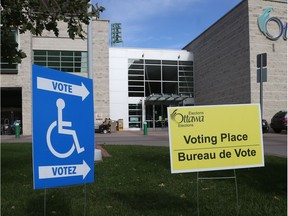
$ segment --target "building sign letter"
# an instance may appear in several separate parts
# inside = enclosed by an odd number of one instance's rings
[[[282,35],[284,40],[287,40],[287,22],[285,23],[281,21],[278,17],[270,17],[270,15],[269,13],[274,9],[271,7],[267,7],[269,8],[264,9],[262,14],[258,17],[258,25],[261,32],[269,39],[275,41],[279,39]],[[274,34],[274,35],[270,33],[268,28],[267,27],[270,22],[275,22],[278,26],[278,33]]]

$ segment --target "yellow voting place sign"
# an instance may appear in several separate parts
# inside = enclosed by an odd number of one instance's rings
[[[208,106],[178,107],[168,107],[169,134],[170,150],[171,172],[175,173],[205,171],[243,168],[252,167],[259,167],[264,166],[263,139],[262,138],[262,125],[259,105],[253,104],[243,105],[230,105]]]

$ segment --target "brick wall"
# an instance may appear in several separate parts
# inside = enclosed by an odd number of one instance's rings
[[[194,53],[195,89],[195,105],[202,105],[229,104],[246,103],[250,103],[250,77],[249,73],[250,69],[249,60],[249,43],[248,20],[248,11],[247,2],[244,1],[209,28],[184,48],[191,51]]]

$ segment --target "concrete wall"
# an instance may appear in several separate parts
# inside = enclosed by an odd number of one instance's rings
[[[287,4],[280,1],[248,0],[244,0],[233,9],[184,48],[194,53],[195,89],[195,105],[231,104],[254,103],[260,103],[260,87],[256,80],[256,54],[267,52],[268,58],[268,82],[264,84],[264,104],[263,116],[269,122],[274,114],[280,110],[287,110],[287,42],[282,38],[276,41],[272,41],[266,38],[260,31],[257,22],[258,17],[266,7],[273,6],[273,12],[270,16],[278,16],[283,22],[287,22]],[[271,32],[277,32],[277,25],[270,27]]]
[[[109,88],[109,21],[104,20],[100,20],[93,23],[93,26],[92,26],[94,34],[93,41],[93,71],[94,71],[93,75],[94,89],[94,114],[95,118],[94,119],[96,125],[96,115],[102,114],[102,118],[110,117],[110,111]]]
[[[32,63],[32,52],[31,47],[32,37],[30,33],[26,33],[21,35],[18,39],[19,45],[24,52],[26,53],[27,57],[23,60],[21,64],[18,65],[18,74],[1,74],[1,88],[5,88],[16,87],[22,89],[22,116],[23,134],[31,134],[31,114],[32,116],[31,108],[31,104],[32,86],[31,82],[32,76],[31,72],[32,68],[31,61]]]
[[[109,42],[109,20],[98,20],[93,22],[92,27],[93,37],[92,41],[93,47],[93,78],[94,100],[94,116],[101,116],[101,121],[105,118],[110,116],[109,109]],[[87,51],[87,40],[83,40],[79,38],[72,40],[68,37],[67,32],[67,25],[64,23],[59,23],[59,37],[55,38],[54,34],[50,32],[46,32],[42,37],[37,37],[33,38],[33,49],[52,50],[56,50]],[[80,76],[88,77],[88,73],[79,73]],[[98,123],[95,117],[95,124],[99,124]],[[82,29],[87,30],[86,25]],[[54,45],[57,44],[57,47]]]
[[[41,37],[32,36],[30,33],[22,34],[19,37],[20,48],[26,52],[27,56],[19,66],[18,74],[1,74],[1,87],[18,87],[22,88],[22,108],[23,134],[28,135],[32,134],[32,91],[31,89],[32,85],[31,80],[32,74],[33,50],[54,50],[83,51],[87,51],[87,41],[79,38],[73,40],[68,37],[67,30],[67,25],[63,22],[58,24],[60,30],[58,39],[54,36],[53,32],[44,32]],[[92,25],[93,37],[93,64],[94,96],[94,114],[101,112],[105,116],[109,116],[109,40],[109,21],[105,20],[95,20]],[[88,73],[77,73],[77,75],[88,77]],[[83,29],[87,29],[86,25]]]
[[[194,53],[195,89],[195,105],[202,105],[231,104],[247,103],[251,103],[250,92],[250,83],[249,40],[248,17],[248,8],[247,1],[244,1],[209,28],[184,48]]]
[[[263,83],[263,117],[269,121],[274,114],[280,110],[287,110],[287,41],[282,37],[275,41],[273,41],[265,37],[260,30],[258,26],[257,19],[263,12],[263,9],[270,7],[274,8],[270,13],[270,17],[278,17],[283,23],[287,22],[287,2],[275,1],[249,0],[249,23],[250,45],[250,60],[251,82],[251,103],[259,103],[260,91],[260,87],[256,79],[256,56],[260,53],[267,53],[267,67],[268,73],[267,82]],[[270,22],[269,31],[275,35],[279,34],[279,29],[276,23]]]

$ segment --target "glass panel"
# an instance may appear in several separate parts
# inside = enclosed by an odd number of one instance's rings
[[[133,64],[143,64],[143,59],[128,59],[128,63]]]
[[[48,67],[60,67],[60,62],[48,62]]]
[[[188,71],[192,72],[193,71],[193,67],[181,66],[179,66],[179,71]]]
[[[75,51],[74,54],[75,59],[77,57],[81,57],[81,52],[79,52]]]
[[[159,82],[145,82],[145,96],[148,96],[154,93],[155,94],[159,94],[163,93],[161,91],[161,83]]]
[[[151,66],[147,65],[149,66],[145,66],[145,80],[159,80],[160,82],[161,78],[161,66]]]
[[[137,65],[133,64],[129,66],[129,69],[144,69],[144,66],[142,65]]]
[[[142,124],[141,121],[142,123],[142,104],[129,104],[129,128],[140,128]]]
[[[134,87],[136,86],[130,87],[129,85],[128,90],[131,91],[137,91],[144,92],[144,87]]]
[[[129,128],[141,128],[141,123],[129,123]]]
[[[134,75],[134,76],[129,75],[129,78],[128,76],[129,81],[132,80],[144,80],[144,76],[138,76]]]
[[[163,66],[163,80],[170,81],[177,81],[178,79],[177,72],[178,74],[177,67],[171,66]]]
[[[34,62],[34,64],[41,66],[46,66],[46,62]]]
[[[178,94],[178,86],[177,82],[163,82],[163,93],[166,94]]]
[[[193,65],[193,61],[179,61],[179,65]]]
[[[188,87],[184,88],[185,87],[180,87],[179,90],[180,95],[182,93],[187,93],[191,94],[193,92],[192,88]]]
[[[193,77],[191,76],[189,77],[179,77],[179,81],[185,81],[192,82],[193,81]]]
[[[192,72],[188,71],[184,71],[186,72],[180,71],[179,74],[179,76],[193,76],[193,72],[191,71]]]
[[[193,85],[193,83],[191,82],[180,82],[179,85],[179,87],[192,87]]]
[[[87,58],[88,53],[83,51],[81,53],[81,57],[83,58]]]
[[[135,122],[139,123],[140,121],[140,117],[129,117],[129,122]]]
[[[141,75],[139,74],[144,75],[144,71],[142,70],[128,70],[128,74],[136,74]]]
[[[66,67],[68,68],[61,67],[61,71],[66,72],[73,72],[73,68]]]
[[[77,68],[79,67],[75,68],[74,66],[74,71],[72,71],[77,73],[81,72],[81,68]]]
[[[128,95],[130,97],[144,97],[144,91],[143,93],[141,92],[129,92]]]
[[[61,54],[61,56],[74,56],[74,55],[73,51],[62,51]]]
[[[17,64],[12,64],[6,63],[2,62],[4,63],[1,62],[1,69],[17,69]]]
[[[81,62],[81,57],[76,57],[75,56],[74,61],[79,62]],[[75,54],[77,54],[76,52]]]
[[[161,64],[161,60],[151,60],[147,59],[146,61],[145,59],[145,64],[156,64],[160,65]]]
[[[46,56],[41,57],[43,56],[35,56],[34,54],[34,62],[39,61],[46,61]]]
[[[130,86],[144,86],[144,82],[143,81],[141,82],[133,81],[129,81],[128,84]]]
[[[47,66],[61,71],[72,72],[87,72],[87,52],[75,51],[51,51],[35,50],[34,53],[34,63],[40,65]]]
[[[63,67],[73,67],[73,62],[62,62],[61,65]],[[50,63],[49,62],[49,64],[50,64]]]
[[[66,62],[64,61],[68,62],[66,61],[73,62],[73,57],[65,57],[61,56],[61,61],[62,61]]]
[[[46,57],[46,51],[42,50],[34,50],[34,56],[37,55],[45,55]]]
[[[75,68],[81,68],[81,62],[75,62],[74,64]]]
[[[177,66],[177,61],[173,61],[163,60],[162,63],[164,65],[172,65]]]
[[[167,127],[167,106],[165,105],[155,105],[154,108],[154,112],[155,118],[154,120],[153,111],[153,106],[151,105],[147,105],[146,108],[146,118],[148,125],[149,128],[153,128],[153,121],[156,128],[159,127],[163,127],[161,128]]]
[[[141,115],[142,113],[142,111],[140,110],[129,110],[129,115]]]
[[[60,56],[53,57],[49,56],[48,57],[48,61],[55,61],[59,62],[60,60]]]
[[[129,109],[142,109],[142,105],[140,104],[129,104]]]
[[[46,51],[48,52],[48,56],[59,56],[60,55],[60,51]],[[47,55],[47,54],[46,53],[46,55]]]
[[[81,72],[87,72],[88,68],[87,70],[88,67],[87,62],[87,52],[81,52]]]

